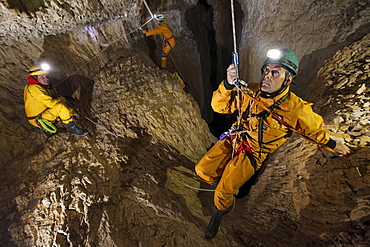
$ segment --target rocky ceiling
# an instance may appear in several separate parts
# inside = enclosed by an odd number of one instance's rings
[[[288,47],[298,52],[302,70],[292,91],[315,103],[315,109],[323,115],[332,137],[351,146],[351,156],[333,159],[326,158],[311,144],[295,136],[266,162],[264,171],[252,188],[249,183],[241,190],[234,212],[225,218],[217,237],[211,241],[203,240],[203,233],[212,212],[212,193],[193,188],[209,189],[196,179],[193,169],[196,162],[217,139],[211,134],[224,131],[229,122],[212,112],[210,105],[211,93],[223,78],[233,51],[229,1],[203,0],[170,1],[154,0],[141,1],[83,0],[0,0],[0,25],[0,165],[0,237],[2,246],[368,246],[370,237],[369,88],[370,84],[370,2],[363,0],[307,0],[283,1],[277,0],[235,1],[235,14],[241,78],[257,82],[260,65],[267,49],[271,47]],[[71,136],[62,125],[55,136],[47,136],[27,123],[23,108],[23,93],[29,65],[46,60],[52,65],[51,80],[60,93],[73,97],[79,124],[87,128],[91,134],[82,138]],[[179,42],[172,53],[168,70],[160,70],[155,65],[160,45],[156,39],[144,39],[139,28],[150,28],[155,25],[152,21],[142,27],[150,18],[150,13],[164,12]],[[171,74],[177,71],[187,85],[183,89],[178,79]]]

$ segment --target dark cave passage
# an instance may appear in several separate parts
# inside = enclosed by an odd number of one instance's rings
[[[211,100],[213,92],[218,88],[219,84],[226,76],[226,70],[232,60],[233,48],[233,38],[231,18],[231,7],[229,2],[218,3],[214,6],[210,5],[206,0],[200,0],[196,6],[186,11],[186,18],[188,27],[194,35],[198,50],[201,63],[201,69],[203,96],[203,108],[201,104],[202,114],[209,126],[211,132],[214,136],[218,137],[229,128],[233,122],[233,117],[229,115],[216,113],[211,108]],[[239,45],[242,28],[243,15],[240,4],[236,0],[235,5],[235,11],[236,39],[237,46]],[[215,28],[222,30],[220,33],[216,33]],[[215,20],[216,11],[218,20]],[[214,21],[220,21],[218,24]]]
[[[210,104],[212,89],[210,82],[214,81],[217,76],[217,46],[215,38],[215,31],[213,25],[213,10],[212,6],[207,4],[207,1],[201,0],[192,8],[185,12],[187,26],[191,31],[193,33],[199,54],[199,59],[200,57],[202,83],[201,88],[197,88],[197,90],[202,90],[203,100],[204,107],[201,107],[203,118],[209,123],[212,119],[212,113],[210,109]]]

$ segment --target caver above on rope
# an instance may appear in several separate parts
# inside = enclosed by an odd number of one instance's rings
[[[29,83],[24,87],[24,100],[26,116],[30,124],[36,127],[40,128],[49,133],[56,133],[57,129],[52,123],[57,120],[60,120],[73,135],[84,136],[89,133],[85,130],[81,129],[77,127],[73,119],[74,110],[67,105],[67,101],[64,97],[54,98],[52,96],[49,89],[48,68],[36,65],[30,67],[29,72],[29,76],[27,79]]]
[[[142,33],[146,35],[146,36],[150,36],[160,34],[161,37],[163,41],[162,45],[161,60],[161,66],[159,66],[163,69],[167,67],[167,57],[169,53],[176,45],[176,39],[171,28],[169,26],[165,21],[165,17],[164,14],[156,14],[158,15],[154,15],[154,19],[156,20],[159,25],[156,27],[152,29],[145,31],[147,30],[142,30]]]

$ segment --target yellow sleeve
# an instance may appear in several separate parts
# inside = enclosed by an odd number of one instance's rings
[[[49,94],[47,90],[41,86],[37,85],[38,86],[28,87],[29,92],[35,100],[43,104],[49,108],[51,108],[55,106],[58,103],[66,99],[63,98],[63,97],[55,99],[52,98]]]
[[[297,98],[291,102],[289,106],[288,106],[291,110],[289,115],[284,115],[284,120],[289,124],[300,134],[304,137],[307,137],[312,140],[320,144],[324,145],[328,143],[330,139],[330,135],[329,134],[324,127],[324,122],[323,118],[312,110],[312,104],[300,99],[291,93],[291,96]],[[281,106],[283,107],[284,102]]]
[[[160,24],[159,26],[158,26],[153,29],[148,30],[145,34],[147,35],[145,36],[150,36],[158,34],[163,33],[164,29]]]
[[[211,100],[211,105],[214,111],[218,113],[230,114],[237,110],[237,89],[235,88],[231,90],[226,89],[224,83],[226,82],[222,81],[219,86],[217,90],[213,92],[212,101]]]
[[[303,135],[312,139],[319,143],[324,145],[328,143],[330,139],[330,135],[329,134],[324,127],[324,121],[322,117],[318,114],[313,111],[311,106],[312,105],[307,103],[303,109],[302,110],[302,117],[298,120],[296,128],[297,127],[301,129],[302,129]]]

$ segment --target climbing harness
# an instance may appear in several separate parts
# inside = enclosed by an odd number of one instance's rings
[[[239,60],[236,43],[236,34],[235,25],[234,6],[234,2],[235,1],[231,0],[231,10],[232,22],[233,40],[233,44],[234,50],[232,56],[232,60],[234,65],[235,73],[235,79],[233,82],[233,83],[236,87],[240,81],[239,80],[239,72],[238,68]],[[241,122],[241,107],[240,90],[237,90],[237,94],[238,102],[237,101],[238,106],[238,110],[237,125],[240,126]]]
[[[241,133],[240,134],[240,135],[242,138],[241,144],[240,145],[237,151],[236,150],[236,155],[239,155],[241,153],[251,154],[252,153],[252,149],[247,140],[245,134]],[[238,135],[230,135],[230,138],[235,140],[237,136]]]
[[[167,42],[172,39],[175,39],[175,36],[172,35],[171,37],[167,38],[165,38],[166,43]],[[172,46],[170,44],[168,45]],[[171,48],[172,48],[173,47],[171,47]]]
[[[259,117],[258,134],[258,141],[260,148],[260,153],[262,152],[263,140],[263,123],[266,118],[283,102],[287,99],[290,93],[288,92],[281,98],[268,108],[269,111],[264,110],[255,116],[258,117]],[[274,140],[272,141],[276,141],[278,140]]]

